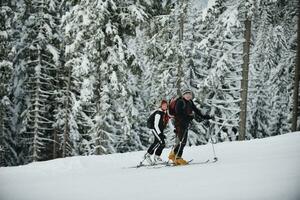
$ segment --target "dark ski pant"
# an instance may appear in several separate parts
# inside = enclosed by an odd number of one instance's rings
[[[187,142],[188,135],[188,131],[189,123],[183,123],[178,120],[175,119],[175,130],[177,142],[176,142],[174,150],[174,153],[177,157],[181,157],[183,153],[183,150]]]
[[[163,133],[157,134],[157,133],[153,128],[152,131],[153,135],[154,133],[155,139],[153,143],[149,148],[147,151],[148,153],[152,155],[154,152],[155,150],[155,155],[160,156],[165,146],[165,135]]]

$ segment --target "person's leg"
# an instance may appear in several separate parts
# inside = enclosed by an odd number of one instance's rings
[[[177,124],[176,129],[178,131],[176,131],[178,139],[178,141],[179,141],[175,147],[174,152],[175,155],[173,156],[175,157],[173,161],[176,165],[183,165],[187,164],[187,161],[183,159],[182,158],[183,150],[187,142],[188,132],[188,124]]]
[[[181,139],[179,140],[181,141],[178,146],[179,146],[177,153],[177,157],[182,157],[183,151],[184,148],[187,142],[188,133],[188,129],[184,129],[182,135]]]
[[[175,143],[174,153],[176,156],[177,157],[181,157],[182,153],[183,153],[183,149],[186,143],[187,139],[187,128],[188,126],[182,123],[178,120],[176,121],[175,122],[175,128],[177,140],[176,145]]]
[[[156,138],[159,137],[157,133],[156,133],[154,129],[152,129],[152,133],[154,134],[154,141],[150,146],[147,151],[150,155],[152,155],[157,147],[160,145],[160,139]]]
[[[165,144],[165,136],[163,134],[159,134],[160,140],[161,138],[161,143],[159,143],[159,145],[156,150],[155,153],[155,155],[160,156],[162,152],[163,148],[164,150]]]

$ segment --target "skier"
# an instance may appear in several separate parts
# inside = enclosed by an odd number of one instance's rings
[[[197,115],[196,117],[203,119],[211,119],[213,118],[208,115],[203,115],[199,109],[197,108],[192,100],[193,94],[191,90],[187,89],[188,90],[183,91],[182,96],[177,99],[175,103],[175,117],[174,115],[175,123],[175,129],[176,137],[177,141],[174,148],[170,153],[168,157],[171,161],[172,160],[175,165],[186,165],[187,161],[182,158],[183,150],[186,144],[188,135],[188,130],[190,122],[195,118],[195,114]]]
[[[167,113],[168,106],[168,102],[166,100],[162,100],[160,107],[160,108],[155,111],[151,115],[148,120],[148,126],[151,130],[155,138],[153,143],[149,148],[144,156],[144,158],[149,164],[153,164],[158,163],[163,161],[160,156],[165,146],[165,139],[166,137],[163,132],[169,120],[169,117]],[[151,156],[152,156],[155,151],[154,159],[152,162]]]

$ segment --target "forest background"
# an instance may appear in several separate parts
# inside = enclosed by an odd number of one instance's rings
[[[189,145],[204,145],[212,138],[216,142],[231,141],[238,140],[240,119],[241,87],[243,67],[245,20],[251,21],[251,37],[249,58],[248,89],[245,138],[250,139],[267,137],[292,132],[292,122],[293,98],[297,43],[297,0],[153,0],[0,0],[0,166],[10,166],[63,157],[81,155],[94,155],[143,150],[150,144],[152,136],[146,126],[146,121],[151,112],[159,106],[159,102],[179,94],[182,89],[189,88],[193,90],[197,106],[201,108],[203,113],[215,116],[215,120],[210,123],[193,121],[189,133]],[[174,136],[172,124],[166,131],[168,146],[173,144]],[[299,118],[295,128],[299,130]]]

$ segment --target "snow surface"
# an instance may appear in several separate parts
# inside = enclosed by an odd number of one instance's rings
[[[138,152],[98,156],[76,157],[33,163],[25,166],[0,168],[0,200],[7,200],[113,200],[144,200],[163,199],[212,200],[217,199],[224,200],[300,200],[300,131],[270,138],[238,142],[226,142],[214,145],[219,161],[216,163],[174,167],[168,167],[156,169],[142,168],[137,169],[128,167],[136,165],[145,152]],[[202,161],[213,157],[211,144],[203,146],[186,147],[183,157],[197,161]],[[166,159],[169,149],[165,149],[162,157]]]

